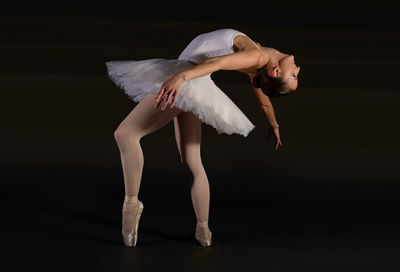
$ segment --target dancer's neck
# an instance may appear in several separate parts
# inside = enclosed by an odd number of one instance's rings
[[[270,69],[279,65],[279,62],[283,59],[289,56],[288,54],[285,54],[273,48],[267,47],[263,47],[264,51],[269,55],[269,60],[267,64],[267,69]]]

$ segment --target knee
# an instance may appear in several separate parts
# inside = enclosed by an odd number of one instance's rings
[[[125,126],[120,125],[114,132],[114,138],[118,144],[121,144],[135,140],[139,141],[140,139],[137,132],[136,131]]]

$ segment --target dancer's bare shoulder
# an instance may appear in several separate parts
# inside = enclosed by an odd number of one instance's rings
[[[266,59],[266,61],[268,61],[266,57],[268,56],[268,48],[263,46],[258,42],[252,40],[248,37],[244,35],[237,35],[234,39],[233,44],[233,48],[235,52],[251,50],[255,50],[256,49],[260,51]],[[258,68],[260,67],[254,67],[250,68],[239,70],[239,72],[243,72],[249,76],[251,81],[258,73]]]

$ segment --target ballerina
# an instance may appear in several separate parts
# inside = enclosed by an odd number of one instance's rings
[[[139,61],[130,60],[106,62],[108,74],[115,84],[124,90],[131,99],[138,103],[113,133],[120,151],[122,168],[124,176],[125,196],[122,211],[122,235],[126,246],[136,246],[139,222],[144,206],[138,197],[144,161],[140,142],[141,138],[163,127],[173,120],[176,141],[181,161],[193,174],[190,185],[191,198],[197,220],[195,239],[203,246],[210,246],[212,233],[208,224],[210,193],[208,179],[201,160],[200,150],[202,122],[212,126],[219,133],[247,135],[255,127],[252,123],[221,89],[216,86],[210,76],[214,72],[221,70],[234,70],[247,74],[258,103],[258,107],[263,111],[270,125],[268,137],[273,133],[276,139],[274,146],[275,151],[282,145],[278,127],[270,97],[278,97],[291,94],[297,89],[300,67],[295,64],[293,55],[286,54],[270,47],[265,47],[249,38],[245,33],[232,29],[220,29],[199,35],[190,42],[177,59],[151,59]]]

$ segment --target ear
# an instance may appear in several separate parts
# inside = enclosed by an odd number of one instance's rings
[[[276,66],[271,69],[267,71],[267,74],[271,77],[275,78],[279,77],[279,68],[280,67]]]

